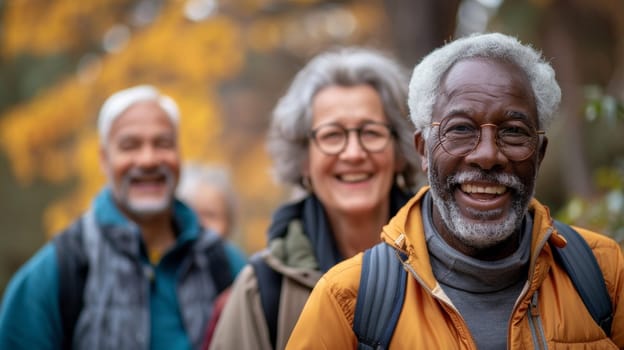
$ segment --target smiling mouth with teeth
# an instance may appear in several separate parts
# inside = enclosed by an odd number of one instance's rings
[[[461,184],[461,190],[466,193],[471,194],[488,194],[501,195],[507,191],[507,187],[503,186],[481,186],[470,184]]]
[[[370,177],[369,175],[364,173],[359,173],[361,174],[344,174],[338,177],[341,181],[350,182],[354,182],[363,181],[369,178]]]
[[[138,186],[155,185],[159,185],[166,182],[165,181],[164,179],[157,178],[153,178],[155,179],[134,179],[130,182],[134,185]]]

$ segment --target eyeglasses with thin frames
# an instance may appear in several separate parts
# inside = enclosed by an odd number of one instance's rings
[[[444,151],[453,156],[462,157],[467,155],[474,151],[481,140],[483,127],[492,127],[495,131],[495,138],[497,146],[502,153],[509,159],[513,161],[520,161],[525,160],[532,156],[537,147],[540,135],[544,135],[545,131],[539,130],[520,119],[514,119],[505,121],[499,124],[486,123],[479,125],[474,122],[471,118],[458,116],[445,117],[441,122],[434,122],[430,124],[433,127],[438,127],[438,139]]]
[[[360,146],[363,150],[373,153],[382,151],[388,144],[391,138],[396,134],[389,125],[382,123],[373,121],[364,123],[358,127],[354,128],[348,128],[336,123],[331,123],[322,125],[312,130],[309,134],[309,138],[311,138],[320,150],[327,155],[336,155],[344,151],[348,143],[349,135],[351,132],[355,132]]]

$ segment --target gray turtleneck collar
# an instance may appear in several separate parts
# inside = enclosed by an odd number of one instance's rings
[[[431,196],[428,192],[423,201],[422,212],[426,239],[431,258],[432,268],[437,280],[442,284],[473,293],[489,293],[504,289],[526,278],[527,271],[530,254],[530,242],[532,223],[531,215],[525,215],[523,222],[519,248],[511,256],[495,261],[483,261],[467,256],[448,245],[440,235],[432,223],[432,201]]]
[[[505,258],[494,261],[482,261],[463,254],[450,246],[445,242],[432,224],[432,201],[431,196],[428,192],[423,200],[422,213],[426,239],[430,257],[433,273],[443,289],[465,321],[479,350],[502,349],[507,348],[507,333],[509,320],[516,301],[527,279],[530,252],[531,232],[533,223],[530,215],[525,215],[523,220],[519,247],[516,252]]]

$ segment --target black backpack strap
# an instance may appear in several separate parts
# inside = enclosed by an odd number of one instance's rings
[[[555,258],[567,272],[583,302],[595,321],[605,332],[609,337],[610,333],[612,318],[612,305],[610,297],[608,293],[602,272],[590,247],[580,234],[568,225],[555,221],[554,223],[557,230],[567,241],[567,245],[562,248],[556,248],[552,250]]]
[[[62,349],[71,349],[74,330],[76,324],[84,303],[83,296],[89,264],[82,244],[83,221],[82,217],[77,220],[65,231],[55,236],[53,243],[55,247],[57,262],[59,270],[59,303],[63,333]]]
[[[220,240],[212,245],[206,250],[208,262],[208,267],[216,287],[218,293],[220,293],[231,285],[234,279],[234,276],[231,270],[231,266],[225,248],[225,243]]]
[[[406,285],[407,275],[394,249],[386,243],[381,243],[365,251],[363,257],[360,283],[357,297],[353,328],[359,342],[358,349],[387,349],[391,339],[403,305]]]
[[[258,283],[262,307],[268,328],[272,348],[276,348],[277,330],[277,324],[282,282],[282,275],[270,267],[265,261],[260,253],[256,253],[251,257],[249,261],[254,270]]]

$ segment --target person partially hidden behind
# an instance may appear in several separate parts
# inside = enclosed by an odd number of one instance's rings
[[[221,166],[205,164],[189,161],[182,165],[180,182],[177,191],[178,198],[189,205],[197,214],[203,227],[213,230],[223,238],[226,255],[234,267],[234,272],[236,276],[248,261],[244,252],[230,241],[237,228],[237,221],[238,201],[227,169]],[[206,347],[211,338],[223,308],[229,296],[230,288],[226,288],[216,299],[213,305],[211,317],[209,319],[202,349]]]
[[[215,297],[231,283],[234,274],[220,238],[215,232],[202,230],[197,217],[192,210],[174,197],[179,174],[180,160],[178,144],[178,109],[174,101],[151,86],[141,85],[117,92],[107,99],[100,110],[98,121],[100,163],[109,183],[96,197],[90,209],[65,231],[46,244],[14,275],[5,292],[0,310],[0,349],[24,350],[39,349],[198,349],[203,339],[205,329]]]
[[[422,169],[427,172],[430,187],[423,187],[382,230],[380,238],[396,252],[390,257],[402,260],[407,273],[404,299],[389,347],[419,349],[624,349],[624,257],[618,244],[609,237],[579,228],[574,228],[590,246],[604,277],[613,312],[611,328],[605,331],[593,320],[566,271],[553,257],[554,247],[564,248],[567,242],[556,228],[547,208],[534,198],[536,178],[548,144],[546,133],[559,105],[561,93],[552,68],[535,50],[512,37],[497,33],[470,36],[451,42],[429,54],[414,69],[409,88],[410,117],[415,126],[415,148],[422,160]],[[320,279],[307,302],[289,340],[287,349],[356,349],[358,341],[353,328],[363,253],[335,266]]]
[[[243,268],[247,260],[245,253],[231,242],[238,228],[238,198],[234,189],[229,173],[225,167],[219,165],[203,164],[198,162],[188,161],[182,165],[180,181],[177,190],[178,198],[189,205],[196,213],[203,227],[213,230],[225,240],[226,253],[235,266],[234,270],[236,274]]]

